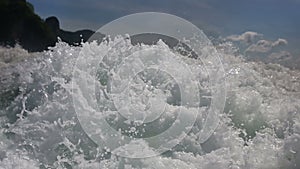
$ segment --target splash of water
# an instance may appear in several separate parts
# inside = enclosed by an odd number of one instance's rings
[[[83,131],[76,116],[73,99],[71,93],[75,92],[80,109],[84,112],[92,112],[96,109],[103,110],[115,108],[108,99],[99,99],[95,102],[88,100],[90,91],[89,83],[72,86],[74,66],[80,53],[86,56],[82,62],[93,64],[97,54],[105,52],[117,43],[121,45],[108,56],[105,64],[91,66],[90,72],[87,76],[95,72],[100,83],[98,97],[105,97],[109,92],[109,77],[113,66],[123,59],[120,53],[141,48],[148,49],[155,47],[165,49],[163,55],[171,55],[177,52],[169,50],[165,44],[161,42],[155,45],[133,45],[128,41],[115,40],[105,43],[87,43],[80,47],[73,47],[61,42],[46,52],[30,54],[20,49],[9,49],[1,48],[0,123],[1,127],[0,144],[0,168],[129,168],[195,168],[199,169],[226,168],[258,168],[275,169],[283,168],[294,169],[299,168],[300,150],[300,72],[290,70],[279,65],[247,62],[235,54],[234,49],[230,43],[219,44],[218,49],[223,55],[222,61],[225,66],[228,95],[224,112],[221,116],[221,122],[214,134],[205,143],[200,143],[198,139],[207,108],[210,104],[209,91],[206,84],[208,77],[199,60],[182,56],[182,58],[192,71],[197,72],[200,89],[204,95],[201,99],[200,113],[192,129],[184,139],[171,150],[159,156],[142,159],[130,159],[119,157],[111,153],[108,149],[96,145]],[[192,106],[179,104],[178,90],[173,79],[162,71],[159,75],[160,78],[155,80],[144,90],[140,84],[147,84],[149,77],[153,77],[156,72],[151,70],[139,74],[134,79],[135,84],[130,91],[131,100],[136,110],[146,110],[148,101],[133,97],[137,94],[142,97],[150,93],[168,105],[169,113],[165,114],[164,120],[146,128],[148,132],[142,132],[143,127],[134,124],[135,128],[118,118],[113,111],[97,118],[106,118],[115,129],[124,128],[127,133],[121,133],[130,136],[138,136],[142,134],[154,135],[162,131],[172,123],[176,117],[175,106],[188,111]],[[153,151],[147,142],[136,142],[124,147],[119,152],[131,154],[136,149],[141,149],[149,154]],[[138,120],[146,120],[139,117]],[[105,137],[105,133],[100,134]]]

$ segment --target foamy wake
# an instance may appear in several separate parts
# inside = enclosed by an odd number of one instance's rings
[[[120,53],[130,50],[146,49],[155,47],[163,49],[165,55],[177,52],[169,50],[165,44],[161,42],[153,46],[142,45],[132,46],[128,40],[116,40],[98,45],[97,43],[83,44],[83,47],[73,47],[61,42],[46,52],[30,54],[20,48],[6,49],[1,47],[0,66],[1,70],[0,103],[0,168],[8,169],[13,168],[124,168],[176,168],[215,169],[225,168],[240,169],[275,169],[279,168],[296,169],[300,167],[300,72],[290,70],[279,65],[248,62],[238,55],[230,43],[223,43],[216,47],[222,55],[221,59],[226,73],[226,83],[227,95],[225,109],[218,127],[212,136],[205,142],[200,144],[198,138],[202,125],[202,118],[206,114],[205,110],[210,104],[209,98],[201,100],[200,113],[193,128],[183,140],[170,151],[158,156],[142,159],[133,159],[118,157],[108,151],[99,147],[85,135],[76,118],[74,103],[71,93],[75,91],[79,106],[84,111],[91,112],[95,108],[88,100],[89,85],[84,89],[72,85],[76,61],[79,55],[85,56],[84,62],[93,64],[96,57],[117,44],[121,46],[112,51],[106,61],[107,65],[100,65],[97,69],[101,86],[102,97],[107,89],[109,74],[112,66],[118,62],[124,56]],[[208,77],[201,66],[201,61],[192,58],[182,57],[183,61],[198,75],[199,83],[203,84]],[[171,93],[169,98],[160,98],[168,104],[171,113],[166,115],[164,123],[158,124],[168,126],[168,123],[174,122],[174,116],[172,112],[177,106],[176,93]],[[122,153],[133,154],[135,149],[142,149],[141,152],[150,153],[154,150],[145,142],[137,142],[126,146],[126,152],[119,149]],[[103,109],[111,107],[111,103],[104,99],[97,103]],[[163,129],[154,126],[150,134],[156,133]],[[182,110],[190,110],[194,107],[182,105]],[[157,88],[156,96],[160,96],[160,92],[166,90]],[[206,88],[202,86],[201,91],[207,94]],[[137,101],[135,106],[145,106]],[[103,137],[106,133],[100,133]],[[162,78],[168,79],[167,75]],[[113,111],[110,115],[114,115]]]

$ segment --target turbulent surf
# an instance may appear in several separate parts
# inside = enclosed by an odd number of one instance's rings
[[[47,51],[38,53],[29,53],[20,47],[10,48],[0,48],[0,67],[1,71],[0,82],[0,169],[21,168],[104,168],[110,169],[121,168],[173,168],[218,169],[222,168],[243,169],[297,169],[300,165],[300,106],[300,72],[296,70],[291,70],[277,64],[268,64],[246,61],[229,42],[219,44],[215,47],[221,54],[221,60],[225,69],[226,83],[226,101],[224,111],[220,115],[219,125],[213,134],[204,143],[200,142],[199,137],[203,124],[203,118],[207,116],[207,107],[211,105],[210,90],[207,86],[208,76],[200,59],[185,56],[177,50],[172,50],[162,41],[154,45],[146,45],[140,44],[132,45],[128,39],[116,39],[99,44],[95,42],[89,43],[84,43],[79,47],[70,46],[61,41]],[[104,118],[116,130],[122,130],[122,134],[132,137],[150,137],[168,129],[176,121],[178,108],[185,112],[193,111],[195,106],[188,104],[181,104],[179,96],[180,90],[176,84],[176,79],[163,72],[157,72],[150,69],[144,72],[140,72],[132,81],[134,85],[128,99],[140,113],[148,114],[146,101],[135,99],[135,94],[146,95],[152,93],[159,101],[152,100],[152,108],[162,109],[161,103],[166,103],[167,113],[163,116],[164,120],[155,122],[152,126],[143,127],[138,124],[131,124],[118,116],[115,110],[118,105],[112,105],[109,97],[111,84],[110,79],[114,65],[119,64],[124,59],[122,53],[137,51],[141,49],[158,49],[162,55],[178,56],[197,77],[200,92],[199,114],[194,124],[187,134],[176,146],[160,155],[142,159],[121,157],[98,145],[85,133],[77,117],[78,105],[81,112],[103,111],[103,115],[97,115],[97,118]],[[137,142],[136,146],[128,144],[124,153],[124,149],[117,150],[126,155],[135,153],[137,148],[142,152],[151,154],[154,150],[145,142]],[[84,68],[88,70],[86,76],[94,74],[99,85],[94,88],[89,88],[93,82],[82,84],[74,80],[75,76],[83,77],[79,70]],[[95,64],[95,58],[113,48],[104,60],[105,64]],[[92,100],[89,95],[89,91],[95,91],[96,100]],[[104,130],[94,128],[101,136],[105,136]],[[144,115],[140,117],[135,113],[136,120],[145,121]],[[141,94],[141,83],[148,86]],[[85,67],[77,62],[83,62],[91,67]],[[78,56],[84,56],[84,60],[78,61]],[[127,111],[127,117],[131,118],[131,113]],[[187,70],[176,70],[184,73]]]

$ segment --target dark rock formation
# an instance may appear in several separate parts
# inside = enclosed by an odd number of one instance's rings
[[[31,52],[40,51],[46,50],[49,46],[54,46],[57,41],[58,37],[71,45],[79,45],[83,40],[83,42],[87,41],[94,32],[90,30],[82,30],[74,32],[67,31],[60,29],[59,21],[56,17],[52,16],[48,18],[44,21],[39,16],[34,13],[34,9],[32,5],[24,0],[0,0],[0,19],[1,23],[0,32],[0,45],[7,46],[13,46],[17,43],[21,45],[25,49]]]
[[[28,3],[24,0],[0,0],[0,19],[1,23],[0,32],[0,45],[13,46],[18,43],[24,48],[30,51],[40,51],[46,49],[47,47],[55,44],[56,38],[52,32],[46,25],[42,19],[34,13],[32,5]]]
[[[82,41],[85,42],[94,34],[94,32],[90,30],[81,30],[74,32],[67,31],[61,30],[60,31],[58,35],[62,40],[62,41],[66,42],[71,45],[77,45],[81,43]]]
[[[80,30],[75,32],[67,31],[60,29],[60,25],[59,20],[54,16],[50,16],[52,17],[48,17],[45,21],[46,24],[55,35],[57,37],[61,38],[62,41],[66,42],[71,45],[77,45],[81,43],[82,41],[84,42],[88,40],[94,33],[94,31],[88,30]]]
[[[45,21],[46,24],[50,29],[56,36],[58,35],[60,30],[60,26],[59,21],[56,17],[52,16],[53,17],[48,17]]]

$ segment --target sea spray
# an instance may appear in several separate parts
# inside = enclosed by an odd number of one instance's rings
[[[226,72],[226,87],[228,92],[227,103],[218,128],[206,142],[200,144],[197,138],[203,123],[201,116],[197,118],[196,122],[189,134],[175,147],[167,153],[155,157],[137,160],[117,157],[106,149],[100,149],[83,131],[77,120],[70,91],[79,89],[70,88],[70,83],[72,79],[73,66],[81,51],[88,56],[94,52],[102,52],[110,48],[110,44],[84,43],[84,47],[72,47],[60,41],[56,46],[45,52],[30,54],[18,49],[2,49],[1,58],[5,53],[6,60],[2,61],[1,74],[0,96],[1,100],[0,121],[1,125],[0,148],[0,168],[125,168],[204,168],[208,169],[215,168],[284,168],[295,169],[299,167],[299,158],[300,150],[299,146],[300,132],[300,72],[296,70],[291,70],[275,64],[266,64],[246,61],[240,56],[236,56],[234,48],[227,43],[216,46],[223,55],[222,61]],[[205,74],[195,59],[185,57],[185,61],[193,71],[199,72],[198,81],[205,81]],[[108,84],[106,78],[107,67],[99,65],[99,80],[104,87]],[[205,107],[209,105],[209,99],[201,106],[201,114],[205,115]],[[146,144],[138,143],[144,146],[145,151],[152,151]],[[84,97],[84,91],[78,91],[78,97]],[[129,43],[125,43],[126,48],[136,48]],[[115,54],[115,59],[123,56]],[[103,101],[99,105],[111,103]],[[85,60],[92,62],[92,57]],[[177,99],[170,99],[170,103]],[[152,48],[147,45],[143,48]],[[200,88],[205,93],[206,89]]]

